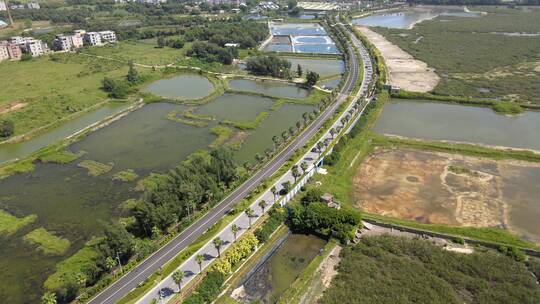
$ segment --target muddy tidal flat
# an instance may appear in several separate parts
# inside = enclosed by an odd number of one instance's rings
[[[491,159],[409,149],[385,150],[380,149],[372,153],[359,168],[353,181],[355,185],[353,196],[356,205],[366,212],[426,223],[481,227],[501,227],[532,241],[540,243],[540,200],[540,188],[537,184],[540,180],[540,164],[510,160],[496,161]]]

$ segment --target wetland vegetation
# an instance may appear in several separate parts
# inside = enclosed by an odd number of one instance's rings
[[[42,289],[41,284],[45,282],[45,289],[56,291],[59,300],[63,302],[73,297],[79,287],[74,288],[72,284],[75,276],[84,269],[99,269],[91,273],[84,272],[88,287],[96,282],[107,269],[96,261],[109,255],[105,244],[114,235],[126,237],[125,232],[106,233],[106,239],[89,241],[92,237],[103,233],[102,221],[108,222],[111,216],[130,228],[138,238],[129,237],[139,248],[137,252],[126,251],[122,259],[126,262],[130,256],[144,257],[154,245],[152,239],[157,238],[176,222],[181,223],[188,222],[203,210],[210,207],[211,202],[206,199],[201,206],[189,207],[186,215],[180,215],[173,222],[163,217],[164,222],[141,222],[156,216],[147,214],[150,210],[168,212],[166,206],[144,208],[137,204],[127,209],[119,207],[121,202],[141,196],[135,189],[150,191],[169,178],[151,172],[164,172],[183,160],[197,156],[187,157],[197,150],[224,145],[241,150],[230,154],[231,160],[236,159],[240,162],[253,159],[254,155],[275,148],[271,136],[278,135],[302,120],[302,113],[311,112],[314,106],[290,104],[294,99],[274,99],[248,94],[228,93],[199,106],[189,106],[160,102],[150,103],[107,126],[85,135],[64,149],[54,149],[38,157],[41,162],[29,162],[33,171],[8,177],[2,181],[2,190],[0,196],[3,211],[2,226],[9,225],[11,229],[6,231],[10,245],[0,252],[2,259],[5,263],[0,281],[7,282],[17,271],[17,276],[32,277],[34,293],[27,293],[26,299],[34,299]],[[227,121],[242,122],[245,118],[257,121],[253,126],[253,134],[218,124]],[[205,121],[209,125],[202,127],[196,127],[168,119],[170,112],[195,121]],[[31,275],[25,267],[27,258],[41,260],[32,267],[41,270],[38,275]],[[15,299],[23,286],[14,285],[3,296],[7,299]],[[309,97],[308,104],[320,102],[327,95],[314,91]],[[76,230],[73,214],[87,214],[84,221],[77,220]],[[258,125],[267,121],[271,122],[261,134]],[[256,140],[244,148],[242,144],[247,137]],[[245,174],[244,168],[237,168],[234,174]],[[23,189],[9,185],[24,185],[24,194],[16,189]],[[215,193],[210,200],[218,200],[220,195]],[[163,152],[170,148],[175,153]],[[160,154],[159,158],[147,156]],[[17,232],[11,227],[19,227]],[[279,84],[287,88],[288,84]],[[84,186],[85,192],[79,189]]]
[[[540,301],[540,290],[535,278],[531,273],[535,269],[527,264],[491,250],[477,249],[475,253],[469,254],[450,252],[437,245],[425,240],[388,236],[364,237],[360,243],[343,249],[337,275],[333,280],[330,288],[326,290],[321,300],[324,304],[339,303],[406,303],[412,302],[451,303],[533,303]]]
[[[540,60],[536,51],[540,47],[538,38],[515,35],[503,35],[499,33],[540,33],[540,26],[537,21],[540,17],[540,10],[536,7],[519,7],[514,9],[499,7],[481,7],[487,14],[477,18],[467,18],[452,16],[440,16],[432,20],[422,22],[410,30],[378,28],[373,29],[404,50],[436,70],[441,80],[433,92],[440,95],[463,96],[479,98],[495,98],[505,100],[530,103],[540,103],[536,88],[540,86],[540,71],[538,67]]]

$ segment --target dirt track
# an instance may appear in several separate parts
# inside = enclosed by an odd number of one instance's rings
[[[440,79],[433,69],[428,67],[426,63],[418,60],[397,46],[393,44],[381,35],[364,26],[356,26],[357,29],[368,38],[370,42],[374,44],[381,52],[389,71],[389,83],[398,86],[402,89],[418,92],[428,92],[434,89],[437,85]]]

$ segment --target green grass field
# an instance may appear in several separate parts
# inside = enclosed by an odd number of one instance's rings
[[[511,36],[503,33],[540,33],[540,8],[512,9],[488,7],[479,7],[478,10],[486,10],[490,12],[485,16],[476,18],[442,17],[420,23],[411,30],[373,28],[389,40],[420,60],[435,68],[441,79],[433,93],[445,95],[467,96],[479,98],[501,98],[507,100],[540,103],[538,92],[540,85],[540,41],[539,37]]]
[[[0,91],[0,109],[7,109],[17,104],[21,108],[0,115],[1,119],[9,119],[15,122],[15,135],[21,134],[49,124],[54,124],[59,120],[89,108],[107,99],[107,94],[100,89],[102,80],[105,76],[120,77],[128,71],[122,64],[100,60],[75,54],[61,54],[57,55],[40,57],[24,62],[0,62],[0,83],[7,84]]]
[[[156,44],[146,42],[123,41],[115,44],[111,44],[100,47],[96,47],[84,49],[82,53],[111,58],[127,62],[132,60],[136,63],[146,65],[156,65],[161,66],[173,63],[185,57],[185,51],[190,48],[191,44],[186,43],[182,49],[177,49],[166,47],[157,49]]]

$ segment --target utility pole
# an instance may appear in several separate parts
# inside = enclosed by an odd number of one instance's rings
[[[9,0],[4,0],[5,6],[6,4],[7,16],[8,14],[9,27],[14,28],[13,20],[11,14],[10,9]]]
[[[116,253],[116,257],[119,265],[120,266],[122,275],[123,275],[123,269],[119,255],[119,254],[118,250]]]

